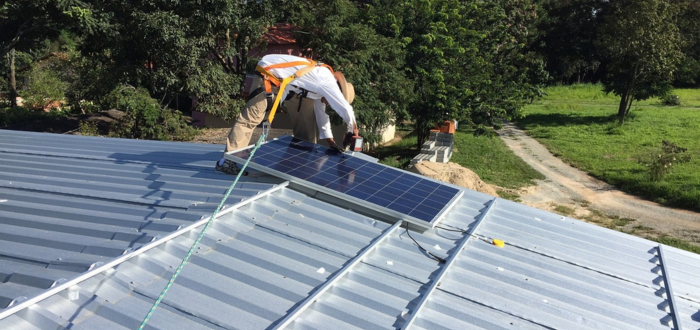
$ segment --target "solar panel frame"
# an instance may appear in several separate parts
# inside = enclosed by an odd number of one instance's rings
[[[463,194],[462,190],[436,180],[356,157],[346,153],[338,158],[322,157],[310,161],[308,153],[329,152],[328,148],[288,136],[284,136],[265,142],[248,165],[252,169],[281,178],[300,185],[398,219],[407,221],[425,228],[433,228]],[[253,146],[248,147],[226,153],[224,157],[242,165],[248,158]],[[271,144],[279,145],[281,149],[273,150],[267,148]],[[301,150],[295,153],[292,149]]]

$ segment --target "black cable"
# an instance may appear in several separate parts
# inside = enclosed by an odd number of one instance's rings
[[[426,253],[430,256],[437,261],[441,263],[446,263],[446,260],[440,257],[433,254],[429,251],[422,247],[410,234],[409,229],[408,231],[409,222],[406,222],[406,232],[409,238],[417,245],[419,249]]]
[[[464,233],[468,233],[468,231],[466,230],[461,229],[457,228],[453,229],[440,226],[436,226],[435,228],[436,228],[448,231]],[[473,234],[471,234],[471,236],[481,240],[488,243],[492,243],[493,242],[489,242],[486,238]]]
[[[467,232],[466,230],[458,229],[454,229],[438,226],[434,227],[440,229],[441,229],[449,231],[465,233]]]

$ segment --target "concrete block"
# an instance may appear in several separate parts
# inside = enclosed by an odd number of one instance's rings
[[[437,149],[435,148],[433,148],[429,150],[421,150],[421,154],[431,155],[437,155]]]
[[[436,161],[437,157],[435,154],[419,154],[419,156],[423,159],[427,161],[432,161],[432,162]]]
[[[437,158],[435,155],[430,155],[421,153],[413,158],[410,163],[413,164],[420,163],[418,162],[424,161],[428,161],[435,162]]]
[[[441,142],[452,142],[454,139],[452,135],[448,135],[450,136],[438,136],[436,139],[436,141]]]

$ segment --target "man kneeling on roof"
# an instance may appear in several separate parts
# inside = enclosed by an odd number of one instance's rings
[[[335,142],[332,135],[330,119],[325,110],[327,104],[343,119],[347,126],[347,134],[343,142],[345,147],[351,137],[359,133],[357,127],[353,108],[351,104],[354,98],[354,86],[347,82],[341,72],[334,72],[330,66],[304,58],[290,55],[266,55],[259,61],[256,69],[259,75],[256,86],[262,85],[250,93],[246,106],[237,117],[234,125],[228,135],[225,153],[243,148],[249,145],[253,131],[265,118],[266,112],[270,111],[274,114],[279,102],[287,101],[296,96],[299,103],[298,109],[289,110],[300,112],[303,98],[307,98],[313,101],[313,113],[318,130],[318,138],[326,140],[330,148],[338,151],[342,151]],[[293,132],[294,136],[307,140],[316,139],[315,128],[308,120],[302,120],[302,116],[297,116]],[[216,163],[216,170],[230,174],[238,174],[239,170],[234,162],[223,158]]]

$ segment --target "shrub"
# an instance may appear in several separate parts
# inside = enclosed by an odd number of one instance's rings
[[[168,140],[179,141],[188,141],[193,139],[197,134],[197,130],[187,124],[181,112],[176,110],[171,110],[165,109],[162,113],[162,127],[164,135],[163,138]]]
[[[118,86],[107,97],[105,106],[124,111],[122,119],[113,125],[110,135],[118,137],[159,140],[176,140],[180,141],[191,140],[195,134],[195,129],[187,125],[180,111],[173,111],[166,109],[162,109],[158,101],[152,98],[146,89],[127,86]]]
[[[661,98],[661,104],[665,106],[678,106],[682,105],[681,98],[677,95],[666,95],[662,97]]]
[[[20,96],[24,97],[24,103],[30,107],[43,109],[48,107],[57,101],[61,101],[65,98],[65,94],[68,84],[60,79],[58,73],[53,70],[49,67],[37,67],[32,69],[28,77],[28,82],[26,86],[26,90],[20,92]]]
[[[119,137],[145,139],[161,139],[162,135],[160,130],[159,123],[161,108],[159,103],[154,99],[150,95],[146,89],[123,85],[116,88],[107,96],[107,107],[124,111],[125,116],[112,127],[112,133]]]
[[[101,110],[99,106],[100,105],[98,105],[91,101],[83,100],[79,100],[75,106],[74,104],[74,110],[79,112],[83,114],[90,114],[98,112]]]
[[[90,136],[97,136],[99,135],[98,126],[96,122],[82,121],[80,121],[79,126],[79,131],[81,135]]]
[[[688,150],[669,141],[663,140],[660,148],[647,155],[639,158],[638,162],[647,168],[649,176],[652,181],[659,181],[666,175],[670,173],[674,165],[689,162],[691,157],[688,155],[682,155]]]
[[[0,128],[26,124],[32,122],[52,118],[64,117],[66,114],[60,111],[54,111],[46,112],[33,110],[22,107],[8,107],[4,108],[0,107]]]

